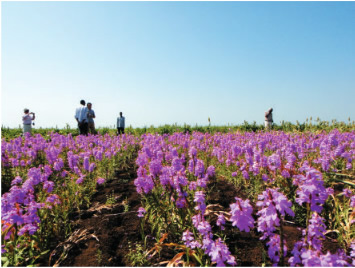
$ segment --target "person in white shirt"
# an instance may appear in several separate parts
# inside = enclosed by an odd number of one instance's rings
[[[35,113],[31,112],[30,114],[29,109],[25,108],[24,111],[24,115],[22,116],[23,126],[23,133],[27,133],[25,132],[31,133],[32,128],[31,127],[32,121],[35,120]]]
[[[272,128],[273,121],[272,112],[273,112],[273,108],[270,108],[269,110],[265,112],[265,127],[268,131],[269,130]]]
[[[125,122],[125,117],[122,116],[122,112],[120,112],[120,117],[117,118],[117,135],[120,134],[124,134]]]
[[[81,99],[80,104],[81,104],[76,110],[75,114],[75,118],[77,121],[80,135],[88,135],[88,123],[87,114],[88,110],[86,106],[85,105],[85,101]]]

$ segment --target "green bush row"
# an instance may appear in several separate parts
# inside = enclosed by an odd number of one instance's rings
[[[194,131],[198,131],[204,133],[208,132],[212,134],[218,132],[224,133],[237,131],[246,132],[251,132],[264,131],[265,129],[264,124],[258,124],[254,121],[252,124],[244,120],[244,123],[239,125],[209,126],[201,126],[197,125],[192,126],[187,124],[181,125],[173,124],[171,125],[167,124],[156,127],[154,125],[134,128],[130,126],[125,129],[126,134],[141,135],[147,133],[170,134],[178,132],[190,133]],[[309,131],[311,132],[324,131],[328,132],[334,129],[337,129],[342,132],[355,131],[355,121],[350,122],[350,117],[347,123],[334,120],[330,122],[326,121],[322,121],[318,118],[313,123],[311,118],[302,123],[298,122],[294,123],[282,121],[278,124],[273,124],[273,130],[289,132],[304,132]],[[77,128],[71,128],[68,126],[62,129],[56,128],[32,128],[32,134],[40,134],[44,136],[51,132],[56,132],[63,135],[66,135],[70,133],[74,136],[80,135]],[[22,128],[10,128],[3,126],[1,128],[1,137],[7,140],[22,135]],[[98,133],[103,135],[108,133],[110,135],[116,135],[116,128],[101,127],[97,129]]]

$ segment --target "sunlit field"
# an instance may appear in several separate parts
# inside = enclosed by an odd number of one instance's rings
[[[355,266],[355,132],[354,123],[311,121],[301,124],[283,123],[266,132],[262,125],[246,123],[238,126],[186,126],[168,125],[159,127],[127,128],[125,134],[117,136],[114,129],[104,128],[98,130],[98,135],[81,136],[74,129],[39,129],[23,136],[20,129],[2,128],[1,159],[2,266],[50,265],[75,266],[82,264],[89,266]],[[115,232],[120,234],[115,241],[106,237],[114,237]]]

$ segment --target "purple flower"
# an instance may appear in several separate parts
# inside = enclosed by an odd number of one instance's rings
[[[11,185],[12,187],[14,184],[18,184],[22,183],[22,178],[19,176],[17,176],[12,180]]]
[[[54,182],[52,181],[45,181],[43,185],[43,189],[47,190],[48,193],[51,193],[53,190],[54,186]]]
[[[60,200],[59,196],[55,194],[51,194],[51,195],[47,197],[46,202],[51,203],[55,204],[54,205],[62,203],[60,201]]]
[[[142,207],[141,206],[138,210],[138,217],[142,218],[143,216],[144,218],[144,214],[146,213],[146,210]]]
[[[266,243],[268,247],[268,254],[271,260],[274,264],[277,264],[280,260],[280,251],[281,245],[280,236],[276,234],[275,234],[271,236],[269,242]],[[284,256],[288,255],[287,254],[287,250],[286,243],[284,243]]]
[[[352,265],[355,266],[355,241],[353,242],[352,243],[350,247],[351,249],[350,256],[352,259]]]
[[[81,184],[84,180],[84,176],[80,176],[76,181],[76,184]]]
[[[195,241],[192,233],[188,230],[184,231],[186,232],[183,232],[182,240],[186,246],[192,249],[197,248],[201,248],[201,244],[197,241]]]
[[[158,160],[154,160],[149,163],[149,170],[150,174],[154,177],[153,178],[157,177],[160,173],[162,169],[162,166],[160,161]]]
[[[195,169],[195,176],[199,178],[203,177],[204,173],[204,162],[202,160],[198,159],[197,158]]]
[[[197,182],[195,181],[191,181],[189,184],[189,190],[191,191],[195,191],[197,187]]]
[[[90,163],[89,170],[89,172],[93,172],[96,167],[96,164],[94,163]]]
[[[243,169],[242,174],[245,179],[249,179],[249,175],[247,171],[245,169],[244,171]]]
[[[303,247],[304,243],[301,241],[299,241],[295,243],[294,248],[291,253],[292,253],[292,257],[290,257],[289,262],[291,267],[297,266],[302,263],[301,257],[301,253],[304,251]]]
[[[353,195],[352,197],[351,195],[350,202],[350,206],[354,208],[355,206],[355,195]]]
[[[188,167],[187,170],[191,173],[195,172],[194,171],[194,160],[192,159],[190,159],[188,163]]]
[[[292,204],[283,194],[278,192],[277,189],[271,189],[267,188],[262,194],[258,196],[259,200],[256,205],[263,208],[256,214],[259,216],[258,221],[258,231],[265,233],[260,239],[264,239],[269,236],[270,236],[273,231],[275,231],[276,227],[280,225],[280,216],[285,216],[287,212],[290,216],[294,216],[294,212],[290,208]]]
[[[237,226],[238,227],[240,231],[244,231],[249,232],[251,227],[252,229],[254,226],[254,220],[252,216],[253,209],[248,199],[244,201],[241,198],[235,197],[236,201],[235,203],[230,204],[231,211],[231,215],[230,220],[231,221],[233,226]]]
[[[268,175],[264,174],[262,174],[262,177],[263,181],[267,182],[269,178]]]
[[[203,191],[196,191],[194,197],[194,202],[200,203],[204,203],[205,201],[205,195]]]
[[[224,267],[226,262],[227,263],[232,266],[236,265],[235,257],[231,255],[231,254],[228,248],[223,241],[219,238],[213,243],[212,243],[210,251],[208,254],[211,258],[211,262],[216,262],[217,267]]]
[[[322,175],[319,171],[312,168],[307,169],[306,176],[300,175],[295,176],[294,184],[298,185],[299,187],[296,194],[297,194],[296,201],[301,207],[303,203],[309,203],[311,206],[311,210],[320,213],[322,210],[322,206],[328,197],[328,194],[324,186]]]
[[[189,152],[188,153],[190,158],[192,158],[196,157],[197,153],[197,151],[195,147],[193,145],[189,150]]]
[[[210,178],[214,176],[215,176],[215,167],[212,165],[208,167],[206,171],[206,174],[208,178]]]
[[[176,172],[183,171],[184,169],[183,163],[182,159],[181,159],[177,157],[175,157],[174,159],[173,157],[172,164],[173,170]]]
[[[223,214],[219,214],[217,220],[216,225],[219,226],[220,226],[221,230],[224,230],[225,229],[223,225],[225,224],[225,218]]]
[[[179,197],[176,201],[176,205],[178,208],[182,208],[187,207],[187,203],[185,198],[183,197]]]
[[[143,176],[136,178],[134,181],[135,186],[137,187],[137,192],[141,194],[144,191],[145,194],[148,194],[154,187],[154,183],[151,177],[149,176]]]
[[[89,166],[90,166],[89,162],[89,158],[90,157],[86,156],[85,155],[83,165],[85,170],[89,171]]]
[[[64,163],[62,158],[58,158],[54,163],[53,168],[55,171],[59,171],[64,167]]]
[[[281,175],[285,178],[290,178],[290,173],[286,170],[282,170]]]
[[[100,178],[100,176],[97,180],[97,184],[100,184],[98,185],[105,183],[105,179],[104,178]]]
[[[313,213],[312,217],[309,221],[309,225],[307,229],[308,229],[306,240],[309,246],[316,250],[321,251],[322,247],[322,241],[325,237],[324,232],[325,234],[326,228],[326,227],[324,223],[324,219],[318,215],[318,213],[314,212],[316,213]],[[303,231],[304,235],[305,234],[307,232]]]
[[[268,166],[270,170],[274,171],[279,168],[281,167],[281,160],[279,155],[275,153],[274,154],[268,157]]]
[[[350,198],[352,194],[351,190],[347,188],[346,187],[343,191],[344,196],[347,196],[345,197]]]
[[[25,225],[18,231],[18,235],[21,236],[25,233],[27,232],[31,235],[33,235],[38,229],[39,228],[37,224],[36,225],[32,224],[27,224]]]

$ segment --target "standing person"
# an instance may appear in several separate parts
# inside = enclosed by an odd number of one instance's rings
[[[95,117],[96,119],[94,110],[92,110],[92,103],[88,102],[87,105],[87,109],[88,109],[87,113],[88,123],[88,129],[91,134],[96,134],[94,119]]]
[[[125,122],[125,117],[122,116],[122,112],[120,112],[120,117],[117,118],[117,134],[122,134],[120,133],[124,134]]]
[[[273,121],[272,112],[273,112],[273,108],[270,108],[269,110],[265,112],[265,127],[268,131],[269,130],[272,128]]]
[[[77,119],[79,131],[80,135],[87,135],[88,133],[88,129],[87,112],[87,108],[85,105],[85,100],[81,100],[80,103],[81,105],[76,109],[75,116],[76,121]]]
[[[32,128],[31,127],[32,121],[35,120],[35,113],[31,112],[30,114],[29,109],[25,108],[24,111],[24,115],[22,116],[23,126],[23,133],[27,133],[25,132],[31,133]]]

